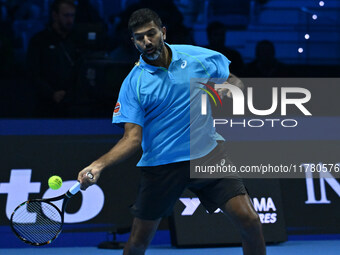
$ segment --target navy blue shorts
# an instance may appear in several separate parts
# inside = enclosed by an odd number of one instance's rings
[[[190,161],[186,161],[151,167],[142,167],[141,178],[138,195],[135,203],[131,208],[133,215],[141,219],[148,220],[153,220],[171,215],[174,206],[176,202],[186,188],[195,193],[200,200],[203,206],[212,214],[216,209],[221,207],[230,199],[238,195],[247,193],[246,189],[241,179],[237,177],[232,178],[210,179],[190,179]],[[201,162],[206,160],[212,162],[212,154],[218,163],[224,158],[228,163],[232,164],[224,154],[215,152],[219,151],[223,151],[223,143],[220,143],[210,154],[198,160]]]

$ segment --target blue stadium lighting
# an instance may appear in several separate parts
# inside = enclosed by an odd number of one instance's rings
[[[313,14],[312,17],[313,20],[315,20],[319,17],[315,14]]]
[[[303,51],[303,48],[299,48],[298,51],[300,54],[303,53],[304,49]]]
[[[324,1],[320,1],[319,4],[322,8],[325,4],[325,2]]]
[[[305,38],[306,40],[310,39],[310,35],[309,34],[305,34]]]

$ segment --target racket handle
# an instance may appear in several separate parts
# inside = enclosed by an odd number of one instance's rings
[[[78,182],[72,186],[69,190],[68,192],[72,194],[73,195],[74,195],[80,191],[80,186],[81,186],[80,182],[76,181]],[[89,177],[87,178],[93,179],[94,177],[92,173],[88,172],[85,174]]]
[[[78,182],[72,186],[69,190],[69,192],[73,195],[74,195],[78,192],[80,191],[80,185],[81,187],[80,182]]]

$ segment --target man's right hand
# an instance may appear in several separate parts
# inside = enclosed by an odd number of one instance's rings
[[[78,181],[80,182],[81,186],[81,190],[85,190],[90,186],[96,183],[98,180],[100,176],[101,171],[94,167],[95,166],[90,165],[79,172],[78,177]],[[92,174],[93,176],[92,180],[87,174],[88,172]]]
[[[53,93],[53,99],[56,103],[60,103],[64,98],[66,93],[66,91],[62,90],[58,90],[60,91],[57,91]]]

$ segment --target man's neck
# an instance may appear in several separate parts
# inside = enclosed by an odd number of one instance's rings
[[[143,58],[145,62],[151,65],[156,66],[163,67],[167,69],[168,69],[169,66],[171,62],[172,57],[172,53],[170,48],[165,44],[164,43],[163,49],[161,53],[161,54],[158,59],[152,61],[147,59],[148,58]]]
[[[52,27],[53,29],[57,34],[63,38],[66,38],[67,37],[67,33],[66,33],[62,31],[57,23],[52,23]]]

